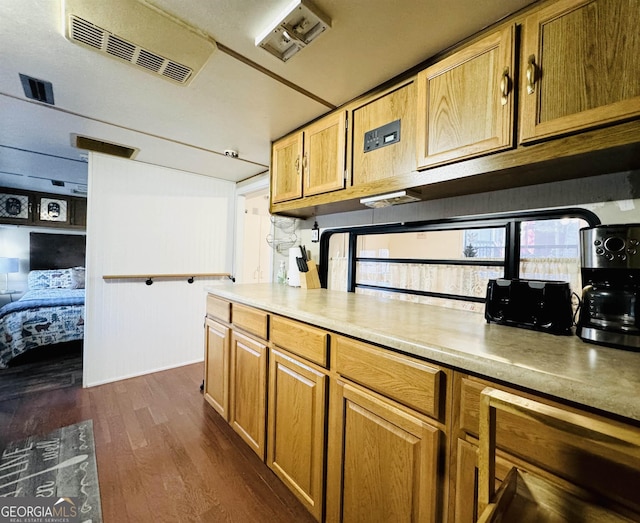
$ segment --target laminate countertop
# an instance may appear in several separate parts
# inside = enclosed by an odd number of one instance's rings
[[[482,314],[339,291],[320,289],[309,290],[274,284],[229,284],[205,287],[208,292],[219,297],[324,328],[331,331],[353,337],[460,370],[490,378],[640,422],[640,353],[584,343],[576,336],[561,336],[486,322]]]

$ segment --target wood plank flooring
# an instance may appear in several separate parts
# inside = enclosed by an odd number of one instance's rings
[[[28,394],[18,398],[0,402],[0,449],[10,441],[22,439],[32,434],[45,434],[57,428],[87,419],[93,420],[104,523],[183,522],[313,522],[313,518],[280,481],[204,400],[199,390],[203,375],[202,363],[86,389],[70,387],[39,394]]]

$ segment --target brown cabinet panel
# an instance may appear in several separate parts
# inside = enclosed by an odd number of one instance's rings
[[[356,186],[411,172],[416,169],[415,145],[416,89],[414,81],[367,103],[353,111],[353,185]],[[396,143],[365,152],[365,133],[390,123],[400,119],[400,141]],[[385,139],[381,135],[380,140]]]
[[[640,8],[637,0],[561,0],[533,12],[526,20],[523,27],[520,139],[523,143],[586,129],[640,116],[640,31]]]
[[[274,142],[272,149],[271,182],[271,188],[272,192],[271,199],[274,203],[296,199],[302,197],[302,177],[303,133],[299,132]]]
[[[344,111],[338,111],[304,128],[304,154],[303,159],[304,181],[304,196],[319,194],[344,188],[344,180],[346,141],[346,116]]]
[[[438,517],[440,484],[438,480],[438,457],[440,445],[440,431],[399,405],[386,402],[364,391],[338,381],[336,394],[340,397],[342,416],[339,441],[335,442],[341,449],[341,460],[331,463],[329,482],[334,480],[342,483],[342,490],[339,496],[328,499],[328,521],[366,522],[406,521],[435,522]]]
[[[417,149],[419,167],[426,167],[507,149],[513,146],[514,112],[514,99],[513,92],[515,63],[514,42],[515,27],[511,25],[489,35],[421,72],[418,76]]]
[[[317,520],[321,520],[323,507],[324,477],[325,435],[327,376],[290,356],[278,350],[272,350],[269,365],[269,398],[267,464],[301,501]]]
[[[255,452],[264,461],[265,453],[266,395],[267,363],[267,348],[265,344],[236,332],[232,330],[230,354],[230,387],[229,422],[232,427]]]
[[[525,419],[506,412],[498,412],[496,438],[498,448],[532,466],[537,467],[583,488],[601,493],[607,498],[616,500],[635,511],[640,513],[640,504],[635,487],[640,481],[640,460],[624,453],[612,450],[605,445],[594,445],[593,441],[575,436],[544,424],[534,419]],[[480,393],[487,386],[510,392],[539,401],[543,401],[535,396],[492,384],[485,380],[462,378],[460,382],[460,429],[477,438],[479,427],[479,415]],[[546,401],[546,403],[571,411],[572,409]],[[615,421],[605,420],[615,426]]]
[[[326,367],[328,363],[327,359],[328,341],[329,334],[325,331],[299,322],[276,316],[272,316],[271,323],[271,340],[275,345],[288,350],[317,364]]]
[[[204,396],[208,403],[226,420],[228,420],[229,355],[230,339],[230,329],[226,326],[220,324],[207,318],[205,324],[205,373]]]
[[[208,316],[219,319],[228,324],[231,320],[231,303],[225,300],[216,297],[208,293],[206,303],[206,312]]]
[[[232,321],[234,326],[242,329],[263,339],[268,339],[268,314],[263,311],[242,305],[234,303],[232,309]]]
[[[444,383],[443,370],[409,357],[396,354],[388,350],[378,348],[371,345],[336,335],[332,341],[333,360],[335,370],[342,375],[414,409],[437,419],[439,415],[439,407],[441,399],[441,387]]]

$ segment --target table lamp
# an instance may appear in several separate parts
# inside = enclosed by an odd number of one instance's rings
[[[4,273],[5,277],[4,289],[2,289],[2,292],[7,293],[8,289],[8,273],[15,273],[19,272],[19,258],[0,257],[0,274]]]

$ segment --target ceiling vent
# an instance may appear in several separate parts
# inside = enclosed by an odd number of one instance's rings
[[[133,158],[139,149],[121,145],[71,133],[71,145],[80,149],[82,149],[129,159]]]
[[[121,60],[175,82],[185,85],[191,82],[197,73],[201,70],[216,47],[212,39],[158,9],[135,0],[113,0],[109,1],[65,0],[65,13],[66,37],[71,41],[116,59]]]
[[[29,76],[19,73],[20,80],[26,97],[32,99],[49,104],[54,105],[54,101],[52,83],[47,81],[39,80]]]

